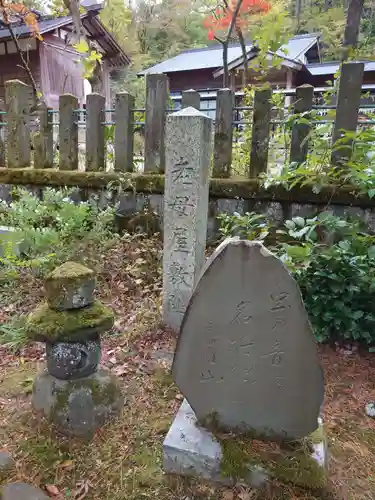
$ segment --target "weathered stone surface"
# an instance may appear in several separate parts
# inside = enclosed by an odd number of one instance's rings
[[[258,242],[243,241],[233,238],[222,243],[207,262],[189,303],[182,326],[173,365],[174,379],[201,421],[214,417],[219,425],[227,428],[252,432],[268,438],[300,439],[317,429],[317,421],[324,395],[324,383],[323,374],[318,358],[315,342],[298,286],[282,263]]]
[[[368,403],[365,408],[367,416],[372,417],[370,418],[375,418],[375,403],[373,402],[369,403]]]
[[[11,471],[15,468],[15,461],[9,452],[8,452],[4,450],[0,452],[0,479],[5,476]]]
[[[195,283],[204,262],[204,255],[206,243],[208,206],[209,172],[212,144],[212,120],[208,117],[193,108],[189,107],[168,116],[166,126],[166,170],[164,204],[164,238],[163,261],[163,322],[178,333],[184,313]]]
[[[78,263],[72,262],[66,262],[54,270],[47,278],[45,282],[45,289],[48,303],[51,308],[58,310],[68,310],[86,307],[94,302],[94,292],[96,284],[95,275],[94,271]]]
[[[105,369],[101,369],[90,376],[74,380],[61,380],[54,377],[45,372],[39,375],[34,382],[32,402],[35,410],[42,411],[47,418],[56,425],[63,434],[91,439],[96,430],[112,419],[118,417],[122,410],[124,403],[124,399],[117,381]]]
[[[196,417],[188,402],[184,400],[166,437],[163,444],[163,462],[164,470],[169,473],[193,476],[220,483],[230,485],[237,483],[244,483],[254,488],[262,487],[270,478],[274,478],[312,488],[324,486],[327,475],[327,449],[321,422],[318,435],[310,437],[311,451],[307,446],[305,452],[301,453],[301,448],[295,451],[286,451],[281,453],[272,461],[254,453],[250,462],[242,464],[244,476],[232,477],[227,475],[225,464],[226,452],[221,442],[209,431],[198,424]]]
[[[48,372],[55,377],[63,380],[74,379],[85,377],[93,373],[99,365],[101,352],[100,339],[81,342],[59,342],[53,343],[47,342],[46,347],[46,355]]]
[[[5,485],[1,488],[0,492],[0,496],[1,500],[49,500],[49,497],[40,490],[31,485],[24,483],[20,482],[16,482]]]
[[[32,340],[44,342],[67,341],[82,341],[95,339],[97,335],[111,329],[114,322],[114,315],[113,311],[96,300],[92,305],[86,307],[81,309],[74,309],[66,311],[59,311],[49,308],[48,303],[43,303],[32,312],[28,317],[26,323],[26,335]]]

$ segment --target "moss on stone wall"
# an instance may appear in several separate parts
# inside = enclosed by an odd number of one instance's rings
[[[268,187],[267,191],[257,179],[212,178],[210,182],[210,194],[211,198],[243,199],[247,200],[270,201],[302,203],[322,205],[330,204],[349,205],[359,206],[364,208],[375,207],[375,199],[370,199],[367,195],[359,194],[353,186],[347,186],[339,187],[331,185],[323,186],[319,193],[315,193],[310,185],[298,186],[288,191],[282,185]],[[117,186],[121,185],[124,191],[133,191],[148,194],[162,194],[164,190],[164,175],[156,174],[147,174],[65,171],[61,171],[54,169],[38,169],[26,168],[14,169],[0,168],[0,184],[38,185],[47,186],[65,186],[98,189],[107,187],[110,182]]]

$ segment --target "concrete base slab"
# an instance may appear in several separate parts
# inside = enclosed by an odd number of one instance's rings
[[[271,478],[275,478],[307,487],[321,487],[325,484],[327,473],[327,451],[326,442],[324,438],[322,422],[319,422],[319,428],[311,437],[302,442],[298,450],[286,450],[278,453],[277,458],[267,461],[255,454],[250,463],[245,463],[246,477],[240,478],[228,477],[222,472],[223,454],[223,447],[216,437],[208,430],[197,425],[196,415],[185,398],[163,443],[164,469],[167,473],[192,476],[227,485],[246,484],[255,488],[260,487]],[[300,452],[302,448],[309,451]]]

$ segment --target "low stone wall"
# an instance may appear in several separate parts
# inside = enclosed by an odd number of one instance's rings
[[[368,225],[369,231],[375,233],[375,206],[371,208],[344,204],[331,204],[328,208],[326,204],[300,203],[263,200],[231,199],[227,198],[215,198],[211,197],[209,202],[208,225],[207,231],[208,241],[214,241],[218,235],[218,226],[217,215],[223,213],[232,214],[236,212],[242,215],[252,211],[266,215],[268,220],[280,226],[284,221],[296,216],[308,217],[314,215],[318,212],[329,209],[334,214],[340,216],[347,215],[362,219]],[[159,217],[162,228],[163,202],[163,195],[142,193],[133,194],[127,193],[119,197],[119,206],[118,211],[119,217],[130,222],[133,230],[138,231],[144,230],[148,224],[154,224],[151,216],[146,214],[155,213]],[[135,213],[140,215],[134,217]]]
[[[281,186],[273,186],[265,190],[257,179],[214,179],[210,180],[210,194],[208,228],[208,241],[216,238],[218,226],[216,218],[219,213],[243,213],[253,211],[266,214],[270,221],[280,224],[285,220],[298,215],[306,217],[328,209],[340,216],[346,214],[360,218],[366,222],[370,231],[375,233],[375,200],[356,192],[352,185],[339,188],[335,186],[326,186],[318,193],[314,193],[310,186],[296,187],[289,191]],[[157,225],[162,228],[164,180],[164,175],[152,175],[93,172],[64,172],[56,170],[12,169],[0,169],[0,199],[9,201],[11,189],[16,185],[23,185],[34,190],[42,191],[45,186],[58,187],[65,186],[78,188],[73,197],[75,201],[85,200],[94,195],[99,195],[99,202],[103,207],[109,203],[118,203],[118,221],[126,224],[130,223],[134,230],[144,229],[145,225],[152,224],[152,229]],[[151,214],[157,214],[159,222]]]

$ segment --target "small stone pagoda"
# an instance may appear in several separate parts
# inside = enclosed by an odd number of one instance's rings
[[[96,430],[121,413],[124,401],[117,381],[108,371],[98,368],[101,354],[100,334],[112,329],[115,314],[110,309],[94,298],[96,279],[93,271],[78,263],[67,262],[54,270],[47,278],[45,282],[46,301],[34,310],[27,319],[27,335],[32,340],[46,343],[47,368],[34,381],[32,403],[35,410],[40,411],[65,434],[90,439]]]

